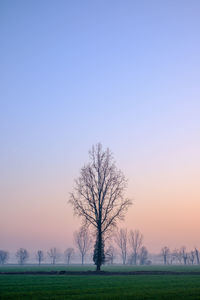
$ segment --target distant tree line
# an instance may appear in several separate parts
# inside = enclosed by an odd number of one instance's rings
[[[28,251],[24,248],[19,248],[16,252],[15,254],[17,261],[19,265],[23,265],[26,264],[30,256]],[[50,248],[49,251],[47,251],[46,255],[49,259],[51,263],[52,264],[56,264],[61,255],[61,254],[57,248],[55,246],[54,248]],[[68,248],[64,251],[64,255],[66,263],[69,264],[71,263],[71,260],[74,255],[74,248]],[[4,265],[4,264],[8,263],[9,257],[9,252],[4,250],[0,250],[0,265]],[[45,252],[42,250],[38,250],[35,255],[35,259],[39,265],[45,260]]]
[[[122,228],[114,232],[106,242],[102,249],[102,254],[103,264],[107,264],[111,265],[115,262],[117,257],[120,257],[121,263],[124,265],[150,265],[152,262],[148,251],[143,242],[143,234],[138,230],[132,230],[128,231],[126,228]],[[40,266],[45,259],[48,259],[53,266],[58,263],[62,257],[67,265],[71,264],[77,253],[81,260],[81,264],[85,264],[85,258],[89,253],[90,262],[92,258],[95,265],[95,262],[97,251],[95,250],[96,244],[93,234],[88,231],[88,229],[82,227],[74,233],[74,243],[77,251],[72,247],[67,248],[62,254],[56,247],[50,248],[46,253],[42,250],[38,250],[35,254],[35,260]],[[178,264],[189,265],[200,264],[200,251],[196,248],[188,252],[185,246],[183,246],[179,249],[175,249],[171,251],[169,247],[164,246],[156,257],[156,262],[166,265],[173,264]],[[22,265],[26,264],[30,257],[29,252],[23,248],[19,248],[15,254],[18,264]],[[9,252],[4,250],[0,250],[0,266],[9,262]]]
[[[169,247],[166,246],[161,249],[161,256],[165,265],[168,264],[182,264],[186,265],[190,264],[191,265],[196,264],[200,264],[200,253],[198,249],[195,247],[193,250],[189,251],[188,252],[185,246],[183,246],[179,249],[170,250]]]

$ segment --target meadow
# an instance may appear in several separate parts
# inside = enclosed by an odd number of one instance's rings
[[[37,275],[27,275],[23,274],[17,275],[0,275],[0,299],[105,299],[194,299],[200,299],[200,275],[195,275],[195,272],[200,272],[200,266],[139,266],[135,267],[129,266],[116,266],[104,266],[102,269],[109,272],[140,271],[169,271],[180,272],[179,275],[100,275]],[[67,266],[61,265],[52,266],[48,265],[37,266],[33,265],[21,266],[11,265],[0,267],[0,272],[11,272],[42,271],[63,271],[67,270],[76,271],[93,271],[95,266],[89,265],[82,266],[74,265]],[[187,272],[187,275],[181,275],[182,272]]]
[[[95,265],[89,264],[82,265],[78,264],[69,264],[71,265],[58,264],[54,265],[50,264],[43,264],[39,265],[35,264],[20,265],[16,264],[9,264],[1,266],[0,267],[0,273],[3,272],[26,272],[31,271],[35,272],[40,271],[44,272],[59,271],[95,271],[96,268]],[[150,266],[144,265],[145,266],[138,265],[136,266],[115,264],[113,265],[103,265],[101,269],[102,271],[113,272],[120,272],[143,271],[162,271],[183,272],[200,272],[200,265],[148,265]]]

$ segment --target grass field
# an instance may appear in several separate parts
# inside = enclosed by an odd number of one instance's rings
[[[23,271],[21,272],[30,271],[36,271],[34,272],[41,271],[95,271],[95,266],[90,264],[91,265],[80,265],[76,264],[72,265],[52,265],[44,264],[40,265],[40,266],[35,264],[29,265],[22,265],[7,264],[9,265],[0,266],[0,272],[16,272]],[[200,272],[200,265],[185,265],[187,266],[181,265],[165,265],[167,266],[161,265],[140,266],[120,265],[105,265],[107,266],[102,266],[102,270],[105,271],[127,272],[132,271],[163,271],[186,272]]]
[[[135,276],[129,275],[105,276],[99,275],[93,276],[81,275],[74,275],[72,276],[64,275],[0,275],[0,299],[105,299],[193,299],[200,299],[200,275],[145,275]],[[103,269],[107,271],[113,271],[152,270],[163,270],[191,272],[200,271],[200,267],[196,266],[148,266],[144,267],[114,266],[105,266]],[[71,270],[73,271],[94,270],[94,266],[49,266],[45,265],[41,266],[10,266],[0,267],[0,271],[9,272],[10,270],[18,272],[19,270],[27,271],[40,270],[44,271],[59,270]]]

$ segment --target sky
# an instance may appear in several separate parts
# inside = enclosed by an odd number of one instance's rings
[[[80,227],[80,219],[73,216],[73,209],[68,203],[69,195],[74,185],[74,179],[79,176],[81,167],[89,161],[88,152],[94,144],[101,142],[104,148],[109,147],[113,153],[117,167],[123,171],[128,180],[127,196],[133,200],[134,204],[129,210],[124,221],[118,226],[130,229],[138,229],[144,234],[144,243],[151,252],[159,252],[161,248],[166,245],[173,249],[186,245],[189,250],[196,246],[200,248],[200,220],[199,216],[200,206],[200,61],[200,34],[200,1],[169,0],[161,1],[148,0],[70,1],[44,1],[1,0],[0,5],[0,35],[1,39],[0,56],[0,238],[0,248],[15,251],[21,246],[31,250],[46,249],[55,246],[63,250],[73,244],[73,233]]]

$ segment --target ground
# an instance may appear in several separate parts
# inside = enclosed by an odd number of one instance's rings
[[[102,269],[108,272],[119,272],[147,271],[146,275],[66,275],[38,275],[39,271],[45,272],[56,271],[59,273],[61,271],[90,271],[94,270],[94,266],[79,266],[75,265],[71,266],[50,266],[46,265],[40,266],[18,266],[8,265],[10,266],[0,267],[0,272],[36,272],[35,275],[20,274],[16,275],[0,275],[0,299],[90,299],[177,299],[200,299],[200,266],[152,266],[140,267],[118,266],[107,266]],[[167,272],[179,272],[175,275],[152,275],[152,271]]]

